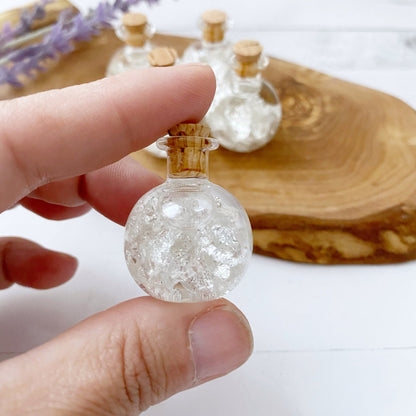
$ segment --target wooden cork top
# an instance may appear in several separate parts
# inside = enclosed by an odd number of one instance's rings
[[[236,58],[239,62],[248,63],[253,63],[258,61],[263,50],[263,48],[259,42],[254,40],[242,40],[234,44],[234,51]]]
[[[206,42],[211,43],[215,43],[220,42],[224,39],[225,31],[226,27],[227,17],[226,13],[220,10],[207,10],[201,17],[203,25],[203,38]]]
[[[170,136],[190,136],[205,137],[209,137],[211,133],[210,128],[204,124],[182,123],[173,127],[168,131]]]
[[[205,12],[201,15],[203,22],[208,25],[222,25],[226,23],[227,17],[226,13],[224,11],[218,10],[209,10]]]
[[[144,14],[138,13],[125,13],[122,18],[122,23],[125,28],[131,33],[143,33],[145,30],[147,23],[147,18]]]
[[[151,66],[156,67],[168,67],[174,65],[178,56],[176,51],[174,48],[162,47],[153,49],[148,56],[148,60]]]
[[[208,151],[213,150],[218,147],[217,141],[209,137],[210,133],[210,128],[202,124],[183,123],[175,126],[168,130],[171,137],[165,137],[158,140],[158,146],[163,149],[167,150],[168,156],[167,160],[168,164],[168,176],[172,178],[208,178]]]
[[[242,77],[253,77],[257,75],[260,71],[259,67],[258,62],[263,50],[263,48],[259,42],[254,40],[241,40],[234,45],[234,51],[235,57],[237,64],[235,68],[235,72]]]
[[[148,37],[146,33],[146,29],[148,25],[147,17],[143,14],[139,13],[125,13],[122,18],[122,23],[125,30],[125,41],[127,45],[134,47],[143,47],[148,39]]]

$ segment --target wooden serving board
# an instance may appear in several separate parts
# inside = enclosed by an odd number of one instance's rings
[[[327,263],[383,263],[404,261],[416,258],[416,112],[398,99],[373,90],[345,82],[300,66],[272,58],[270,64],[264,75],[276,88],[283,104],[283,117],[281,125],[272,142],[262,149],[249,154],[240,154],[221,149],[210,155],[210,178],[234,194],[247,209],[253,228],[255,252],[298,262]],[[91,81],[103,77],[110,57],[121,44],[112,32],[108,31],[91,42],[80,44],[76,52],[51,65],[51,70],[20,90],[5,86],[0,88],[0,98],[5,99]],[[165,162],[141,151],[134,155],[145,166],[165,176]],[[156,35],[155,44],[175,47],[180,54],[192,39]]]
[[[210,154],[210,178],[233,193],[242,203],[248,212],[253,228],[255,252],[294,261],[326,264],[343,263],[383,263],[404,261],[416,258],[416,111],[394,97],[331,77],[281,60],[272,59],[264,75],[275,87],[282,101],[283,115],[281,126],[272,142],[260,150],[247,154],[240,154],[222,149]],[[137,155],[137,160],[162,175],[165,171],[165,163],[141,150]],[[175,46],[185,44],[182,39],[174,39]]]

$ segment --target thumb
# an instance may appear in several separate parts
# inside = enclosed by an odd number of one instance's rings
[[[225,374],[241,365],[250,355],[252,348],[252,337],[247,321],[238,309],[226,300],[194,304],[179,304],[167,303],[146,297],[129,301],[89,318],[46,344],[0,365],[0,413],[14,416],[24,414],[27,409],[33,409],[30,415],[80,415],[84,416],[109,415],[134,415],[176,393]]]

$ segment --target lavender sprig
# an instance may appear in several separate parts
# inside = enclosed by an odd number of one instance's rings
[[[80,12],[71,18],[68,18],[68,12],[63,10],[57,22],[41,42],[23,48],[10,53],[4,58],[0,60],[0,84],[8,83],[13,86],[18,87],[23,86],[19,80],[19,75],[26,75],[27,77],[34,78],[37,71],[44,71],[45,69],[42,65],[42,61],[49,59],[57,59],[60,54],[66,54],[74,50],[74,42],[79,41],[86,41],[99,34],[102,29],[111,27],[111,23],[119,11],[124,12],[128,11],[130,7],[144,1],[150,4],[158,3],[158,0],[117,0],[112,4],[106,1],[102,2],[93,10],[84,17]]]
[[[31,31],[32,26],[34,22],[38,20],[42,20],[46,15],[45,6],[54,0],[42,0],[37,3],[30,9],[26,9],[21,12],[19,23],[14,27],[8,22],[4,25],[2,31],[0,31],[0,49],[4,47],[7,43],[14,39],[23,35]]]

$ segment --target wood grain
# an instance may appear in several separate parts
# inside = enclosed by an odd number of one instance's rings
[[[281,127],[274,139],[268,146],[249,154],[238,154],[222,149],[212,153],[210,163],[210,176],[213,181],[225,187],[239,199],[247,210],[253,226],[255,252],[294,261],[322,263],[381,263],[403,261],[416,258],[416,112],[400,101],[388,95],[349,83],[285,62],[273,59],[264,76],[277,88],[283,104],[283,119]],[[141,151],[137,157],[142,163],[161,174],[165,171],[164,162]]]
[[[274,140],[264,148],[249,154],[238,154],[222,149],[211,153],[210,176],[212,180],[232,192],[246,208],[252,222],[256,252],[294,261],[320,263],[383,263],[404,261],[416,258],[416,112],[395,98],[379,92],[345,82],[278,59],[271,59],[271,63],[264,76],[274,85],[282,100],[283,118],[281,126]],[[90,81],[100,78],[104,75],[107,62],[120,43],[110,31],[89,43],[81,44],[75,53],[52,65],[49,73],[40,75],[38,81],[30,83],[21,91],[5,87],[0,90],[0,97],[9,98]],[[141,151],[134,155],[141,163],[162,175],[166,174],[166,162]],[[180,54],[191,40],[172,36],[155,36],[156,45],[175,47]]]

